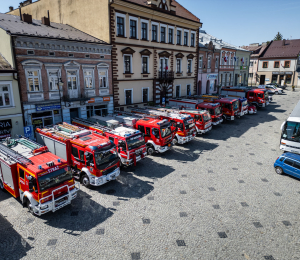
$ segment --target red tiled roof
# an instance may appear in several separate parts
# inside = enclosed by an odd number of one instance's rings
[[[278,41],[273,41],[265,53],[262,57],[262,58],[266,58],[285,57],[297,57],[297,56],[300,52],[300,39],[295,39],[297,40],[285,40],[285,44],[283,45],[284,40]]]
[[[171,5],[176,6],[176,15],[187,19],[195,21],[200,23],[200,19],[194,15],[189,11],[177,2],[175,0],[171,0]],[[125,1],[130,2],[141,5],[146,7],[151,8],[151,6],[146,3],[149,1],[145,0],[122,0]]]

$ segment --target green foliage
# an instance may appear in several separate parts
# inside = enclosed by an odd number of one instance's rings
[[[283,37],[281,33],[279,31],[274,38],[274,41],[283,40]]]

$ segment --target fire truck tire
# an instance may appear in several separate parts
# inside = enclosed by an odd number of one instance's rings
[[[172,141],[174,145],[178,144],[178,140],[176,136],[175,136],[173,140]]]
[[[0,189],[3,190],[4,190],[4,186],[2,180],[0,180]]]
[[[30,205],[31,204],[28,198],[26,198],[26,205],[29,211],[33,216],[34,214],[33,210]]]
[[[85,174],[84,174],[81,179],[81,181],[83,185],[83,186],[87,187],[91,186],[90,185],[89,177]]]
[[[147,154],[149,155],[153,155],[155,151],[153,147],[154,146],[148,146],[147,149]]]
[[[282,168],[278,166],[276,167],[275,168],[275,172],[280,175],[282,175],[284,173]]]

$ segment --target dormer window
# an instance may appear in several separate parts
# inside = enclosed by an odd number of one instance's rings
[[[159,3],[159,8],[163,9],[167,11],[168,11],[168,7],[166,1],[167,0],[162,0],[160,4]]]

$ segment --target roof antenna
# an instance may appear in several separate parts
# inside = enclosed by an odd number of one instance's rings
[[[19,7],[19,13],[21,22],[22,20],[22,18],[21,7]]]
[[[48,18],[50,22],[50,17],[49,10],[47,10]]]

